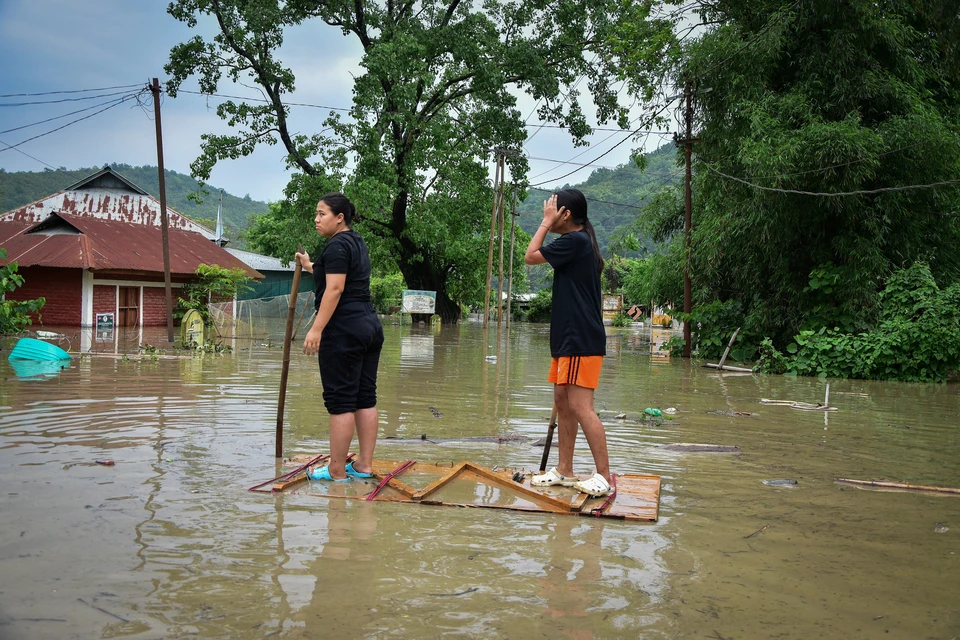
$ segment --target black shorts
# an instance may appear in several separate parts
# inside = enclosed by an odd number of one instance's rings
[[[384,339],[382,326],[370,303],[360,305],[354,304],[347,308],[338,308],[323,332],[318,356],[323,389],[324,404],[330,414],[343,414],[376,406],[376,386],[378,365]]]

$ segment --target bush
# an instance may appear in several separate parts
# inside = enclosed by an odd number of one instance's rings
[[[788,355],[781,354],[768,343],[765,368],[772,372],[783,369],[789,374],[812,376],[934,382],[945,382],[952,372],[960,369],[960,284],[955,284],[944,290],[938,288],[927,264],[919,262],[890,276],[880,298],[880,323],[869,332],[847,333],[838,328],[801,331],[786,348]]]
[[[527,321],[532,322],[549,322],[550,320],[552,305],[552,287],[540,289],[531,301],[529,310],[527,314]]]
[[[403,291],[406,287],[403,276],[399,273],[395,273],[380,277],[372,277],[370,281],[371,301],[377,313],[385,315],[391,312],[391,307],[399,307],[401,300]]]
[[[215,265],[200,264],[195,273],[198,279],[183,286],[173,315],[178,319],[182,319],[188,310],[195,309],[200,313],[206,326],[212,326],[212,321],[208,307],[212,299],[219,300],[228,300],[251,288],[249,284],[251,278],[247,276],[241,268],[228,269]]]
[[[38,313],[45,303],[45,298],[42,297],[34,300],[24,301],[4,300],[0,301],[0,334],[21,333],[31,322],[28,313]],[[23,276],[18,273],[18,262],[12,262],[7,265],[0,267],[0,297],[22,286],[24,282]],[[4,259],[7,254],[6,249],[0,248],[0,259]]]

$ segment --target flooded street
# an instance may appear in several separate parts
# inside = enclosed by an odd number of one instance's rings
[[[237,342],[233,354],[136,360],[99,355],[75,357],[68,370],[35,380],[18,377],[5,356],[15,340],[4,340],[0,361],[0,638],[439,638],[904,638],[960,637],[960,495],[872,491],[834,483],[835,477],[960,488],[960,394],[957,386],[721,374],[686,362],[652,363],[648,345],[634,330],[611,328],[596,407],[607,430],[613,471],[662,475],[660,521],[648,524],[546,514],[323,499],[307,490],[281,495],[248,492],[246,488],[280,474],[273,448],[283,340]],[[497,355],[495,326],[486,336],[478,324],[435,328],[388,325],[379,376],[380,439],[377,459],[472,462],[537,470],[552,402],[547,325],[515,325]],[[327,431],[316,360],[292,350],[284,455],[326,453]],[[738,445],[741,454],[667,452],[660,445],[685,442]],[[761,398],[821,403],[829,381],[831,413],[760,404]],[[592,473],[592,458],[581,436],[575,460],[577,473]],[[437,439],[508,435],[529,437],[503,443]],[[678,410],[661,421],[641,422],[646,407]],[[766,486],[771,479],[796,480],[796,486]],[[162,330],[149,342],[163,345]]]

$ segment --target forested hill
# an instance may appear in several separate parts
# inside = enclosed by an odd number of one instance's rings
[[[682,168],[676,165],[676,148],[671,142],[646,155],[647,165],[643,171],[630,162],[614,169],[596,169],[584,183],[566,185],[581,190],[588,199],[589,218],[594,226],[602,252],[606,253],[609,244],[617,229],[633,222],[640,213],[640,209],[659,188],[666,184],[678,182],[682,177]],[[529,233],[533,233],[542,221],[543,201],[553,192],[540,189],[531,189],[528,198],[518,206],[520,226]]]
[[[101,166],[71,170],[47,170],[36,172],[7,172],[0,168],[0,212],[5,212],[55,193],[102,169]],[[189,194],[197,192],[198,181],[187,175],[165,170],[166,197],[168,206],[213,229],[216,220],[219,201],[219,191],[214,185],[207,185],[202,204],[198,204],[188,199]],[[266,213],[268,209],[267,203],[253,200],[247,196],[242,198],[223,192],[223,216],[227,236],[236,240],[238,230],[245,228],[251,215]],[[109,165],[119,174],[155,197],[159,197],[159,182],[157,166],[133,166],[119,163]]]

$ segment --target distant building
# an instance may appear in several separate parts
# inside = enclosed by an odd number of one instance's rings
[[[252,268],[264,275],[263,279],[253,284],[252,289],[239,295],[238,298],[243,300],[250,299],[265,298],[290,294],[296,264],[292,261],[285,265],[281,259],[232,248],[225,248],[229,253]],[[314,288],[313,275],[303,270],[299,286],[299,293],[313,292]]]
[[[112,314],[115,326],[162,326],[166,324],[166,312],[160,202],[110,168],[106,168],[59,192],[0,215],[0,247],[7,249],[7,256],[0,264],[17,262],[26,284],[9,295],[10,299],[25,300],[43,297],[47,300],[41,312],[42,325],[93,327],[98,314]],[[200,264],[215,264],[225,268],[240,268],[250,277],[260,280],[265,276],[218,246],[214,232],[194,222],[179,212],[167,207],[170,270],[175,303],[178,288],[195,278],[195,271]]]

